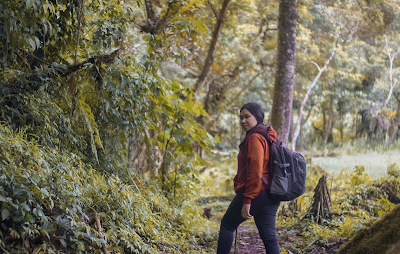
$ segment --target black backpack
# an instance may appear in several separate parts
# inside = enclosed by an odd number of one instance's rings
[[[270,173],[270,183],[263,174],[262,180],[267,186],[272,197],[281,201],[290,201],[300,196],[305,192],[306,170],[306,162],[303,156],[299,153],[294,152],[283,146],[280,140],[272,141],[268,135],[261,131],[255,130],[255,132],[263,135],[266,139],[269,145],[270,151],[269,162],[268,166]],[[265,127],[269,129],[269,126]]]

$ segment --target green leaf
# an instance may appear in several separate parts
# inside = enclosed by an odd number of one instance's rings
[[[32,174],[30,177],[30,179],[37,183],[41,180],[39,179],[41,179],[39,174]]]
[[[30,214],[26,214],[25,219],[27,221],[33,223],[35,221],[32,215]]]
[[[36,44],[35,41],[30,38],[28,38],[28,42],[32,49],[33,50],[37,49],[36,48]]]
[[[35,40],[36,48],[40,48],[41,46],[41,44],[39,38],[35,36]]]
[[[60,243],[64,246],[65,249],[67,245],[64,239],[59,239]]]
[[[7,219],[8,218],[10,214],[8,210],[7,209],[3,209],[2,212],[2,219],[3,221]]]
[[[155,138],[150,138],[149,141],[150,141],[154,144],[153,145],[157,146],[158,144],[157,140],[153,139]]]
[[[13,194],[19,196],[23,195],[23,194],[27,193],[27,189],[25,188],[16,188],[13,190]]]
[[[26,7],[28,11],[32,6],[33,8],[33,5],[32,0],[27,0],[26,3]]]

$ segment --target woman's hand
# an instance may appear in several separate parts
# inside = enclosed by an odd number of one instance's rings
[[[243,206],[241,212],[241,216],[245,219],[249,219],[253,216],[250,215],[250,210],[251,204],[243,204]]]

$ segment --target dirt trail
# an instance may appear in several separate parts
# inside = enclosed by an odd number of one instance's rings
[[[265,253],[264,246],[262,241],[258,233],[257,228],[253,225],[245,224],[241,224],[238,228],[236,244],[236,253],[239,254],[260,254]]]
[[[258,233],[258,231],[255,225],[248,223],[243,223],[238,228],[236,244],[236,254],[265,254],[265,251],[263,243]],[[309,254],[331,254],[336,253],[337,249],[344,243],[342,241],[329,243],[324,246],[315,246],[311,248],[307,251],[302,253]],[[295,237],[289,237],[289,239],[280,239],[283,237],[278,237],[281,248],[285,245],[287,253],[298,254],[301,252],[296,251],[289,247],[291,242],[295,241]],[[234,245],[231,252],[234,253]],[[290,239],[292,241],[286,241]]]

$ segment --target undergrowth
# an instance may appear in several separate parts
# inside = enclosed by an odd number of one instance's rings
[[[107,249],[113,253],[189,253],[193,251],[197,253],[206,252],[212,245],[215,238],[216,226],[202,216],[202,209],[189,200],[175,204],[167,199],[159,188],[160,184],[155,180],[143,182],[132,172],[127,173],[130,177],[123,179],[114,174],[97,172],[94,168],[85,163],[76,154],[59,152],[56,148],[46,148],[28,141],[28,135],[22,132],[15,132],[0,124],[0,201],[1,211],[0,242],[1,252],[8,253],[102,253],[103,244],[107,243]],[[104,237],[100,237],[95,218],[99,214]]]
[[[0,203],[1,207],[0,246],[3,253],[101,253],[106,242],[108,251],[115,253],[214,253],[216,246],[217,236],[220,220],[234,195],[232,181],[237,169],[235,151],[227,156],[211,155],[207,158],[208,166],[200,175],[200,180],[187,179],[189,191],[184,198],[178,197],[175,200],[164,196],[157,179],[144,180],[132,171],[127,171],[125,178],[104,171],[100,172],[86,163],[76,154],[60,152],[57,148],[47,148],[30,141],[26,133],[13,131],[5,126],[0,124]],[[361,228],[369,225],[389,211],[400,201],[400,168],[395,162],[389,165],[384,176],[371,175],[366,172],[364,165],[348,168],[342,168],[335,175],[313,162],[308,165],[306,192],[295,203],[283,202],[278,212],[277,223],[277,231],[283,253],[305,253],[316,248],[324,249],[332,244],[345,242]],[[308,213],[313,200],[314,191],[319,179],[322,175],[327,175],[332,202],[332,206],[327,216],[319,223]],[[100,236],[95,219],[99,215],[104,237]],[[251,219],[244,223],[253,223]]]

